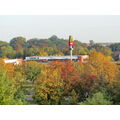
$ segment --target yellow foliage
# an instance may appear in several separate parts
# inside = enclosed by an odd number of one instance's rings
[[[85,72],[91,74],[99,76],[104,76],[105,79],[109,81],[113,81],[116,80],[116,77],[118,73],[118,69],[116,65],[117,64],[112,63],[107,57],[105,57],[102,53],[94,51],[90,54],[90,59],[88,63],[85,65]]]
[[[59,98],[60,93],[59,88],[62,87],[62,81],[60,76],[59,69],[52,69],[51,66],[46,66],[41,72],[37,79],[37,84],[36,86],[37,92],[36,96],[41,98],[42,99],[40,103],[41,104],[53,104],[52,101],[57,101]]]
[[[2,71],[6,72],[9,76],[9,77],[13,77],[14,73],[14,65],[10,63],[4,63],[4,61],[2,60],[0,60],[0,66],[2,70]]]
[[[39,56],[48,56],[48,53],[44,51],[40,51]]]

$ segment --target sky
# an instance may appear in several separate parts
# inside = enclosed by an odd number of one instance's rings
[[[69,35],[73,35],[74,39],[78,40],[82,42],[89,42],[89,40],[93,40],[96,42],[120,42],[120,15],[117,16],[115,15],[71,15],[0,15],[0,40],[5,41],[9,41],[13,38],[18,36],[22,36],[26,38],[28,40],[32,38],[48,38],[54,35],[58,36],[60,38],[68,39]]]

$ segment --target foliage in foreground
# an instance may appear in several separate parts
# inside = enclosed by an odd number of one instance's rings
[[[15,77],[13,77],[14,75],[14,70],[8,68],[10,67],[10,68],[14,66],[10,65],[6,65],[2,62],[0,65],[0,104],[3,105],[20,105],[25,104],[24,99],[24,97],[21,97],[25,95],[22,93],[23,91],[21,88],[21,84],[16,81]],[[12,71],[13,73],[11,73]]]
[[[113,103],[108,99],[107,99],[105,95],[101,92],[100,92],[93,94],[94,95],[90,98],[87,98],[86,100],[78,104],[83,105],[110,105]]]
[[[44,64],[38,63],[34,61],[26,62],[22,65],[14,66],[11,64],[6,64],[2,61],[0,61],[0,104],[28,104],[51,105],[71,105],[84,104],[88,105],[88,104],[92,105],[97,104],[95,105],[114,104],[120,104],[120,72],[117,65],[113,63],[105,56],[101,53],[93,50],[90,54],[90,58],[88,63],[84,63],[67,61],[65,62],[55,61],[48,64]]]

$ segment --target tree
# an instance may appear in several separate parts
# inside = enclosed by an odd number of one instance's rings
[[[24,73],[26,77],[26,80],[32,81],[34,83],[37,78],[37,77],[40,73],[41,72],[42,64],[39,63],[34,61],[28,61],[30,62],[26,62],[24,65]]]
[[[44,51],[40,51],[39,54],[39,56],[48,56],[48,53]]]
[[[112,44],[108,47],[114,52],[120,51],[120,43],[114,43],[116,44]]]
[[[3,105],[7,105],[5,104],[10,105],[8,104],[13,104],[14,99],[14,95],[15,91],[14,88],[14,84],[12,84],[12,80],[11,80],[7,77],[6,73],[2,73],[2,71],[0,71],[1,75],[0,73],[0,104]]]
[[[16,94],[18,93],[18,87],[16,86],[16,82],[14,78],[15,77],[9,76],[9,75],[5,69],[2,68],[4,67],[0,65],[0,104],[3,105],[9,105],[14,104],[12,105],[24,104],[20,95],[17,95],[20,97],[16,98]]]
[[[80,42],[76,40],[74,42],[75,46],[73,50],[73,55],[84,55],[89,53],[89,50],[85,47],[83,46],[85,45]]]
[[[29,56],[38,56],[39,54],[39,50],[40,52],[39,48],[34,47],[32,48],[27,48],[27,50],[26,55]]]
[[[68,62],[64,62],[64,67],[62,67],[61,72],[61,76],[65,84],[64,83],[65,87],[64,87],[66,92],[71,91],[73,88],[74,90],[74,85],[78,83],[80,80],[80,74],[74,66],[73,62],[69,61]]]
[[[13,38],[10,42],[10,46],[12,46],[15,51],[16,49],[16,57],[19,57],[17,58],[22,57],[23,57],[25,53],[24,52],[27,46],[26,45],[26,39],[22,37],[15,37],[17,38]]]
[[[26,46],[26,39],[25,38],[20,36],[21,37],[16,37],[11,40],[10,41],[10,46],[14,47],[13,48],[13,49],[18,50],[21,48],[22,48]]]
[[[113,82],[107,87],[107,91],[110,97],[111,97],[111,102],[112,100],[113,104],[118,105],[120,104],[120,91],[119,93],[120,89],[120,81],[116,81],[118,82]]]
[[[1,57],[6,58],[4,57],[10,58],[14,58],[15,54],[15,52],[12,47],[8,46],[9,47],[3,47],[0,49]]]
[[[40,40],[36,38],[34,38],[27,41],[27,47],[30,48],[40,47]]]
[[[103,46],[100,44],[95,44],[93,45],[88,47],[89,50],[90,48],[90,50],[94,49],[98,52],[100,52],[106,56],[111,56],[112,54],[112,52],[110,48],[105,46]]]
[[[0,47],[7,46],[10,44],[4,41],[0,41]]]
[[[0,60],[0,67],[4,73],[5,71],[7,75],[12,78],[14,75],[14,65],[9,63],[4,63],[4,61],[2,60]]]
[[[85,55],[89,53],[88,49],[81,46],[77,46],[79,47],[75,47],[73,50],[73,55]]]
[[[119,61],[120,59],[120,51],[115,51],[117,52],[113,52],[112,56],[115,61]]]
[[[7,58],[5,57],[10,58],[14,58],[15,52],[11,46],[2,44],[0,47],[0,57],[3,58]]]
[[[75,89],[79,95],[79,100],[83,100],[90,96],[91,96],[91,95],[96,89],[95,85],[96,86],[99,87],[98,82],[98,77],[93,75],[88,74],[90,75],[85,74],[81,76],[81,80],[78,84],[77,83],[75,88],[77,89]]]
[[[93,94],[94,95],[90,98],[88,98],[84,101],[78,104],[83,105],[110,105],[113,103],[106,97],[108,96],[100,92],[97,93]]]
[[[86,71],[85,72],[85,73],[95,75],[99,77],[99,76],[103,76],[105,80],[110,81],[115,81],[118,73],[118,69],[116,65],[116,64],[113,63],[106,57],[101,53],[100,52],[92,51],[90,55],[90,57],[89,62],[85,64]]]
[[[48,39],[53,40],[57,40],[59,38],[55,35],[52,36]]]
[[[84,74],[85,71],[84,64],[78,61],[79,62],[74,62],[74,66],[80,74],[80,75]]]
[[[78,101],[78,96],[74,89],[73,89],[70,94],[71,95],[63,97],[62,104],[63,105],[77,105]]]
[[[53,104],[53,105],[57,104],[61,104],[62,95],[63,91],[63,84],[59,71],[59,69],[55,68],[51,68],[51,66],[46,66],[41,72],[39,76],[38,77],[36,87],[36,93],[34,97],[34,99],[37,103],[38,104]]]

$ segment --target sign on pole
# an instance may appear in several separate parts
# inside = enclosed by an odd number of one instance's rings
[[[70,50],[71,62],[72,60],[72,53],[74,42],[74,40],[72,36],[70,34],[69,39],[69,44]]]

